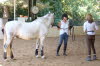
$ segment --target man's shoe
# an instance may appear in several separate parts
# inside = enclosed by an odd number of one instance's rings
[[[91,56],[88,56],[86,59],[86,61],[91,61]]]
[[[57,52],[56,56],[60,56]]]
[[[65,56],[67,56],[67,54],[65,53],[62,54]]]
[[[97,60],[97,59],[96,55],[93,55],[93,60]]]

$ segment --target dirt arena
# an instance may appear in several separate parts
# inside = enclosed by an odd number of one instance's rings
[[[14,40],[13,45],[13,50],[15,58],[15,60],[11,60],[6,62],[4,61],[3,60],[3,56],[2,58],[3,54],[3,40],[0,40],[0,66],[100,66],[100,44],[99,46],[100,42],[100,36],[96,36],[96,40],[95,45],[97,53],[98,60],[93,61],[89,62],[90,61],[85,61],[86,55],[87,57],[87,52],[85,40],[85,36],[77,36],[75,41],[72,42],[71,37],[69,37],[68,47],[67,48],[67,52],[68,56],[64,56],[62,55],[63,53],[62,54],[63,50],[63,44],[60,51],[60,56],[56,56],[56,50],[58,42],[59,37],[58,39],[58,37],[54,38],[46,38],[44,47],[44,51],[45,53],[46,59],[36,58],[34,54],[35,52],[34,53],[35,47],[35,41],[37,40],[33,39],[35,40],[26,40],[18,39]]]

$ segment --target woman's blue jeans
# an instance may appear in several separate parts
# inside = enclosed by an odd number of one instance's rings
[[[68,40],[68,35],[69,34],[65,33],[61,35],[60,34],[59,43],[57,49],[57,53],[59,53],[60,48],[64,40],[64,53],[66,53],[67,44]]]

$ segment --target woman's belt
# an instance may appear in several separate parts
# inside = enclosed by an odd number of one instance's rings
[[[69,28],[59,28],[65,30]]]
[[[89,32],[95,32],[93,31],[86,31]]]

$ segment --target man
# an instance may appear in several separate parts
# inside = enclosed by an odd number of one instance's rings
[[[62,16],[62,20],[60,21],[58,25],[58,29],[60,30],[59,42],[56,53],[56,56],[60,56],[59,53],[60,48],[64,40],[64,42],[63,55],[66,56],[67,56],[66,52],[68,39],[68,32],[69,28],[68,15],[67,14],[63,14]]]

